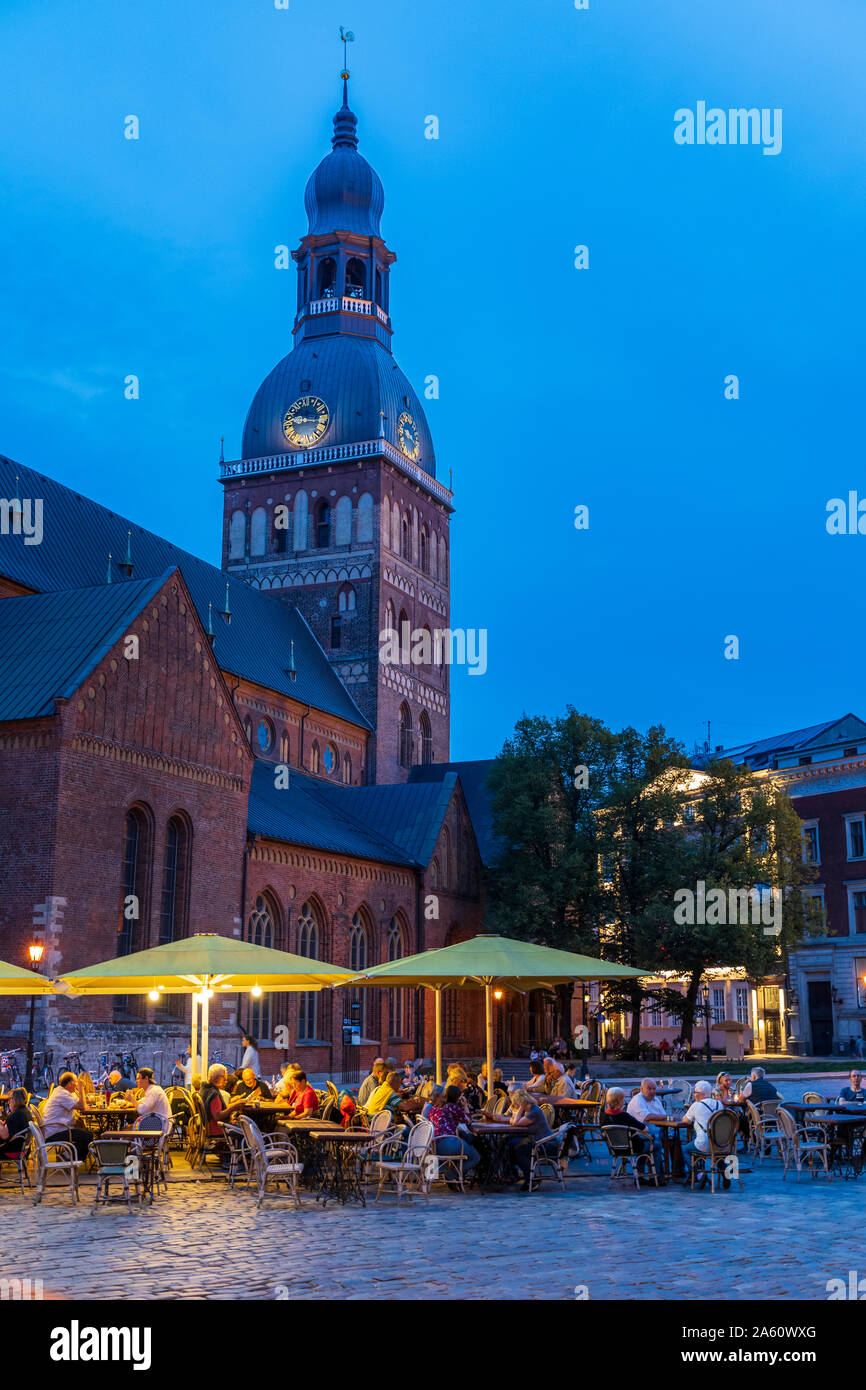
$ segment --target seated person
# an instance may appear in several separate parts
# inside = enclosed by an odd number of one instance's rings
[[[292,1099],[292,1109],[288,1118],[297,1119],[310,1118],[319,1108],[320,1102],[314,1088],[310,1085],[304,1072],[300,1071],[295,1074],[296,1087]]]
[[[861,1103],[866,1101],[866,1089],[862,1084],[862,1073],[856,1070],[851,1070],[849,1077],[850,1084],[841,1090],[838,1097],[839,1101],[847,1103],[854,1102]]]
[[[140,1117],[155,1115],[159,1119],[163,1133],[171,1133],[173,1118],[170,1103],[164,1089],[155,1083],[153,1070],[147,1066],[139,1069],[136,1079],[143,1097],[137,1103],[137,1111]]]
[[[660,1183],[664,1181],[663,1152],[662,1142],[657,1129],[650,1132],[645,1121],[633,1113],[630,1106],[625,1109],[625,1093],[620,1087],[612,1087],[607,1091],[605,1103],[599,1123],[601,1127],[617,1125],[626,1127],[635,1134],[633,1146],[637,1154],[644,1154],[651,1148],[656,1171]]]
[[[543,1063],[545,1080],[544,1087],[546,1094],[552,1098],[567,1099],[576,1098],[576,1089],[566,1076],[564,1068],[560,1062],[548,1057]]]
[[[399,1090],[400,1082],[400,1075],[395,1071],[388,1073],[384,1081],[369,1098],[366,1109],[368,1115],[375,1114],[387,1109],[394,1113],[399,1106],[401,1098]]]
[[[471,1112],[479,1111],[484,1105],[484,1095],[478,1084],[477,1072],[467,1068],[467,1083],[463,1091],[463,1099]]]
[[[109,1074],[108,1079],[105,1085],[105,1096],[108,1101],[114,1095],[125,1096],[128,1091],[131,1087],[131,1083],[122,1077],[119,1070],[113,1069]]]
[[[741,1088],[740,1099],[750,1099],[754,1104],[759,1106],[763,1102],[767,1100],[781,1100],[780,1094],[772,1084],[766,1080],[766,1073],[763,1067],[756,1066],[752,1068],[750,1080]]]
[[[339,1090],[338,1097],[338,1104],[340,1116],[340,1124],[342,1128],[347,1128],[351,1119],[355,1113],[357,1108],[355,1099],[351,1093],[347,1088],[344,1087]]]
[[[415,1069],[414,1063],[410,1060],[406,1060],[403,1065],[403,1074],[401,1080],[401,1088],[407,1093],[414,1091],[418,1083],[418,1078]]]
[[[27,1101],[27,1091],[23,1088],[14,1088],[9,1097],[9,1110],[5,1122],[0,1118],[0,1158],[17,1157],[21,1152],[28,1134],[31,1117]]]
[[[690,1182],[690,1170],[692,1155],[709,1156],[710,1146],[707,1128],[711,1115],[723,1109],[722,1103],[711,1096],[710,1082],[700,1081],[695,1084],[695,1099],[683,1117],[684,1122],[692,1124],[694,1131],[694,1139],[683,1146],[683,1153],[685,1168],[684,1185]],[[725,1188],[730,1188],[730,1179],[723,1174],[722,1181]],[[708,1178],[705,1172],[699,1185],[703,1188],[707,1185]]]
[[[431,1112],[434,1107],[438,1108],[444,1103],[445,1095],[445,1087],[435,1083],[430,1090],[429,1096],[422,1109],[421,1114],[421,1119],[432,1119]]]
[[[494,1067],[493,1076],[493,1093],[508,1096],[508,1090],[502,1079],[501,1069]],[[483,1063],[479,1077],[479,1085],[484,1092],[488,1093],[489,1089],[487,1083],[487,1064]]]
[[[290,1063],[285,1066],[281,1079],[275,1087],[275,1099],[288,1103],[293,1102],[298,1083],[297,1079],[302,1070],[298,1063]]]
[[[471,1131],[471,1127],[461,1102],[460,1090],[455,1086],[449,1086],[438,1104],[431,1107],[429,1118],[433,1126],[435,1141],[434,1145],[436,1153],[445,1156],[466,1155],[463,1167],[464,1174],[470,1174],[481,1160],[477,1150],[459,1133],[460,1129]]]
[[[726,1072],[722,1072],[717,1075],[716,1083],[713,1089],[713,1096],[721,1101],[723,1105],[730,1105],[734,1104],[734,1095],[732,1078],[730,1074]]]
[[[273,1098],[269,1087],[263,1079],[257,1076],[252,1068],[244,1068],[236,1087],[235,1095],[242,1096],[252,1100],[262,1100],[269,1101]]]
[[[387,1068],[383,1058],[377,1058],[373,1063],[370,1074],[361,1082],[358,1094],[358,1104],[360,1108],[366,1108],[369,1100],[377,1088],[381,1086],[387,1074]]]
[[[542,1061],[538,1059],[531,1059],[529,1063],[530,1075],[529,1079],[525,1084],[524,1089],[531,1092],[544,1092],[546,1078]]]
[[[507,1122],[518,1132],[506,1141],[512,1165],[522,1174],[523,1180],[520,1190],[528,1193],[532,1150],[533,1145],[541,1139],[552,1137],[552,1132],[543,1113],[531,1094],[521,1087],[511,1095],[512,1110]]]
[[[212,1139],[223,1138],[222,1123],[236,1123],[236,1112],[246,1104],[246,1098],[241,1097],[225,1100],[225,1083],[227,1076],[227,1068],[222,1064],[214,1064],[209,1068],[207,1081],[202,1084],[200,1094],[207,1120],[207,1136]]]
[[[50,1140],[67,1141],[74,1145],[78,1159],[84,1162],[93,1136],[88,1129],[73,1126],[74,1113],[82,1103],[79,1097],[77,1078],[70,1070],[61,1074],[58,1083],[47,1100],[42,1118],[42,1125],[46,1141],[50,1144]]]

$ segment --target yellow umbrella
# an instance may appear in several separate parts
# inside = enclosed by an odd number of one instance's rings
[[[42,995],[52,992],[52,983],[43,976],[33,971],[8,963],[0,961],[0,996]]]
[[[384,963],[351,980],[353,986],[425,987],[434,991],[436,1003],[436,1080],[440,1083],[442,1067],[441,994],[445,988],[483,988],[485,992],[488,1095],[492,1094],[493,1056],[492,992],[494,984],[524,990],[583,980],[636,978],[647,971],[502,936],[483,934],[451,946]]]
[[[200,933],[154,948],[115,958],[61,975],[57,983],[61,991],[75,995],[140,994],[184,993],[193,995],[193,1015],[191,1057],[197,1056],[196,994],[201,997],[201,1072],[206,1076],[208,1052],[209,998],[216,992],[314,992],[327,985],[348,982],[352,972],[327,963],[212,933]]]

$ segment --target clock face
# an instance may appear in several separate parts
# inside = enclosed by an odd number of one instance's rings
[[[416,460],[420,453],[420,441],[417,426],[409,413],[403,412],[399,418],[397,428],[397,435],[400,448],[411,459]]]
[[[283,422],[283,432],[288,442],[296,447],[306,448],[316,443],[327,431],[330,421],[328,406],[318,396],[306,395],[295,401],[286,412]]]

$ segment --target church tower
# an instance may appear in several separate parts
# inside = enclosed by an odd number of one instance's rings
[[[308,229],[293,257],[297,267],[297,307],[293,347],[259,387],[246,418],[241,459],[220,464],[224,488],[223,569],[299,609],[373,729],[365,781],[383,783],[405,780],[413,764],[449,759],[449,667],[432,635],[450,626],[449,584],[451,492],[437,480],[433,445],[421,401],[394,359],[391,346],[390,275],[395,258],[380,235],[384,191],[380,179],[358,150],[357,118],[348,105],[348,72],[343,73],[343,104],[335,116],[332,149],[309,178],[305,194]],[[383,637],[394,628],[400,636],[400,661],[392,660],[397,646]]]

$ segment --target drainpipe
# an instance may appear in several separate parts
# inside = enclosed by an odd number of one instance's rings
[[[416,869],[416,951],[420,953],[426,950],[424,908],[423,875],[422,869]],[[416,989],[416,996],[415,1057],[424,1057],[424,1031],[423,1027],[424,995],[422,989]]]
[[[242,863],[242,880],[240,898],[240,924],[241,940],[243,940],[245,916],[245,910],[248,864],[250,853],[256,842],[256,836],[248,833]],[[239,1030],[242,1026],[240,1020],[241,1008],[241,997],[240,992],[237,997],[236,1024]]]
[[[311,712],[311,708],[308,704],[301,718],[299,743],[298,762],[298,766],[302,771],[304,767],[304,746],[305,724],[306,719]]]

